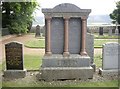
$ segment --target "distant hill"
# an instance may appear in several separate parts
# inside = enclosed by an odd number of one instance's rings
[[[88,24],[101,23],[111,24],[111,20],[109,16],[110,15],[90,15],[87,22],[88,22]],[[37,16],[39,17],[35,17],[35,21],[33,21],[33,27],[35,24],[35,26],[39,24],[39,25],[43,26],[44,24],[44,17]]]
[[[88,24],[98,23],[102,23],[111,24],[112,20],[110,19],[109,15],[93,15],[89,16],[88,20]]]
[[[34,21],[33,22],[33,26],[36,25],[34,26],[38,25],[42,25],[43,27],[45,20],[44,22],[44,17],[42,17],[38,16],[37,18],[37,15],[34,19],[36,20]]]

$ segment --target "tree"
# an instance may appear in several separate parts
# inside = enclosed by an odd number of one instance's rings
[[[38,4],[38,3],[34,1],[35,2],[3,2],[2,5],[2,27],[7,27],[9,29],[10,33],[14,34],[14,33],[18,34],[23,33],[27,33],[29,26],[33,20],[33,13],[36,8],[37,8]]]
[[[110,18],[114,20],[113,23],[115,23],[117,21],[118,24],[120,24],[120,2],[119,0],[116,4],[116,8],[117,7],[110,15]]]

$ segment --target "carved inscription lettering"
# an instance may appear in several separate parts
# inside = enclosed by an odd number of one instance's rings
[[[16,43],[17,42],[12,42],[10,43],[9,43],[5,45],[6,57],[6,66],[8,70],[11,69],[9,70],[13,69],[17,69],[20,70],[18,69],[22,70],[23,68],[23,59],[22,48],[22,44]]]
[[[77,65],[77,61],[75,60],[60,60],[58,63],[58,65],[65,67],[67,67],[65,66],[69,67]]]
[[[105,54],[107,56],[118,56],[118,48],[116,47],[108,47],[110,48],[106,48],[108,49],[104,51],[106,51]]]

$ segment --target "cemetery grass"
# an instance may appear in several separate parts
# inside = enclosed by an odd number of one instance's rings
[[[25,53],[24,58],[24,63],[25,67],[27,70],[31,70],[32,71],[28,71],[27,76],[25,78],[19,79],[10,79],[12,80],[7,79],[2,82],[2,86],[5,87],[109,87],[107,86],[112,87],[117,87],[118,85],[118,81],[116,80],[106,80],[100,81],[102,80],[94,79],[97,81],[95,81],[91,79],[87,80],[83,80],[79,81],[80,80],[75,80],[59,81],[55,81],[49,82],[41,81],[37,79],[37,75],[39,72],[40,65],[42,64],[42,59],[43,55],[37,56],[39,55],[28,55],[28,54],[26,55]],[[95,63],[97,66],[97,68],[101,67],[102,63],[101,54],[97,54],[99,55],[95,55]],[[38,70],[39,71],[34,71],[34,70]],[[97,74],[96,72],[97,76],[100,76]]]
[[[31,70],[39,70],[40,66],[42,63],[42,57],[44,56],[40,55],[31,55],[25,54],[24,57],[24,68],[28,70],[28,71]],[[6,66],[5,60],[2,64],[2,70],[5,70]]]
[[[107,34],[103,34],[105,35],[101,36],[97,33],[94,33],[94,38],[97,39],[116,39],[120,38],[120,36],[116,36],[114,35],[110,36]]]
[[[118,39],[94,39],[94,48],[102,48],[102,45],[108,42],[118,42]]]
[[[32,40],[25,42],[25,46],[29,48],[45,48],[45,39],[35,39],[37,40]]]
[[[31,40],[26,42],[25,45],[26,47],[31,48],[45,48],[45,40],[43,39],[38,39],[36,40]],[[102,48],[102,45],[108,42],[118,42],[118,39],[94,39],[94,48]]]
[[[32,80],[28,77],[26,77],[24,81],[24,79],[20,79],[16,80],[18,79],[14,80],[8,81],[2,83],[2,87],[118,87],[118,81],[116,80],[111,80],[100,82],[95,82],[81,81],[83,82],[79,81],[70,80],[62,81],[56,81],[48,82],[36,80],[35,82],[35,79],[32,79]],[[34,78],[36,77],[31,77]]]
[[[33,55],[25,54],[24,57],[24,67],[28,70],[39,70],[40,66],[41,66],[42,62],[43,55]],[[100,54],[98,54],[94,56],[94,60],[95,60],[96,67],[100,68],[102,65],[102,55]],[[1,65],[0,67],[3,67],[0,69],[5,70],[6,66],[5,60]]]

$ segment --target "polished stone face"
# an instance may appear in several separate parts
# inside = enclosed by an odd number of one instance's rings
[[[62,54],[63,53],[64,41],[64,22],[63,18],[52,18],[51,27],[51,49],[53,54]]]
[[[79,18],[71,18],[69,21],[69,52],[72,54],[79,54],[80,53],[81,45],[81,19]]]
[[[6,62],[6,69],[9,70],[23,70],[23,53],[22,44],[16,42],[12,42],[5,45]]]
[[[51,26],[51,49],[53,54],[61,54],[63,53],[64,45],[64,19],[59,17],[54,17],[53,19],[52,17]],[[69,20],[69,28],[68,30],[69,34],[68,32],[69,38],[69,43],[68,41],[69,47],[69,52],[72,54],[78,54],[80,53],[81,45],[81,19],[79,18],[72,18],[70,19]]]

